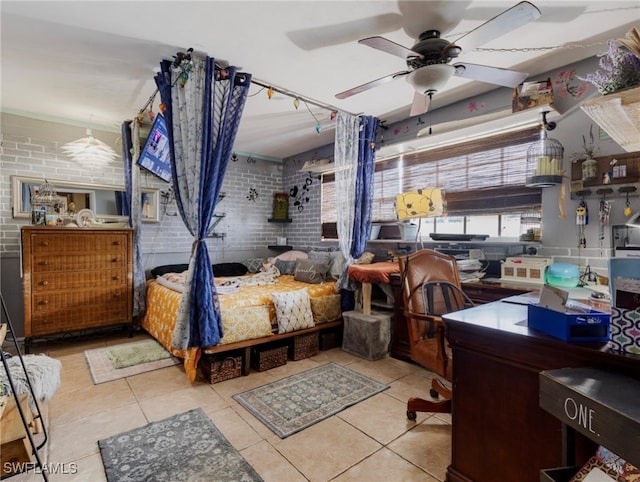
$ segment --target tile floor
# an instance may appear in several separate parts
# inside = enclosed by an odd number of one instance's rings
[[[87,349],[139,340],[150,336],[140,332],[132,339],[119,335],[69,342],[41,343],[33,346],[32,353],[44,353],[61,361],[63,366],[61,386],[54,399],[42,409],[49,428],[49,442],[43,450],[48,463],[56,464],[68,473],[72,462],[78,468],[75,474],[66,473],[49,475],[51,481],[106,481],[97,442],[99,440],[200,406],[230,442],[266,482],[347,481],[419,481],[430,482],[443,481],[450,458],[450,414],[419,413],[416,423],[406,419],[406,401],[409,396],[427,396],[431,373],[415,365],[391,358],[375,361],[368,361],[346,353],[338,348],[320,352],[317,356],[299,361],[290,361],[284,366],[211,385],[200,380],[190,384],[180,365],[97,385],[92,382],[83,353]],[[285,439],[281,439],[232,399],[232,395],[330,361],[344,365],[390,385],[389,389]],[[44,480],[41,475],[32,472],[15,475],[7,480],[13,482]]]

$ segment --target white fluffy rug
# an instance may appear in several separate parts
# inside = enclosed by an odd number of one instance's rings
[[[45,355],[33,355],[24,355],[23,359],[35,397],[39,402],[51,400],[59,388],[61,379],[61,362]],[[29,388],[25,373],[18,357],[14,356],[7,360],[13,383],[18,393],[29,393]],[[0,383],[5,394],[12,394],[5,369],[4,365],[0,364]],[[35,408],[32,402],[32,408]]]

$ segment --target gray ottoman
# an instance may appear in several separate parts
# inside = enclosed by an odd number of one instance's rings
[[[391,337],[391,314],[376,312],[366,315],[360,311],[349,311],[343,313],[343,319],[344,325],[342,349],[346,352],[370,360],[378,360],[388,356]]]

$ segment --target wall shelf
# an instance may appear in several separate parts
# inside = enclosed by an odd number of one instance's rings
[[[581,105],[581,109],[627,152],[640,151],[640,87],[635,87],[586,101]]]
[[[292,219],[291,218],[281,219],[272,218],[268,218],[268,222],[271,223],[291,223],[292,221]]]
[[[270,250],[284,252],[292,250],[292,246],[278,245],[269,245],[266,247]]]

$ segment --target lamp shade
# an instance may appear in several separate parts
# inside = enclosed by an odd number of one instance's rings
[[[415,191],[398,194],[396,197],[396,206],[397,216],[399,220],[427,217],[434,217],[442,215],[444,211],[444,195],[440,188],[429,188]]]
[[[103,142],[93,137],[91,129],[87,129],[87,137],[65,144],[60,149],[73,160],[83,165],[90,166],[103,166],[112,162],[119,156],[112,148]]]

